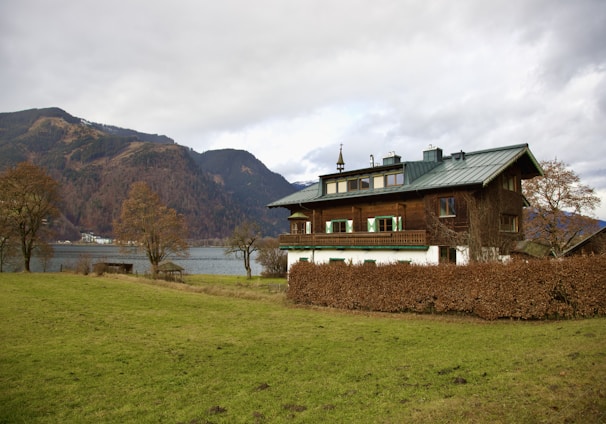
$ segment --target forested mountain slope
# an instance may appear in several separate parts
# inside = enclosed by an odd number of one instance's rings
[[[264,165],[248,152],[230,149],[197,153],[165,136],[145,133],[91,122],[73,116],[58,108],[47,108],[0,114],[0,171],[23,161],[30,161],[42,167],[60,183],[63,200],[61,207],[65,220],[57,226],[60,238],[77,239],[80,231],[89,231],[108,236],[112,236],[112,221],[119,216],[121,204],[128,192],[131,183],[142,180],[147,182],[166,204],[186,216],[191,239],[224,238],[241,220],[248,219],[259,223],[265,235],[275,235],[287,229],[286,211],[267,210],[266,204],[295,190],[283,177],[268,170]]]

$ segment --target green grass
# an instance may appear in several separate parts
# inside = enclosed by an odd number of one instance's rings
[[[492,322],[453,316],[392,315],[348,312],[288,305],[280,288],[284,280],[246,280],[235,277],[189,276],[185,284],[153,283],[142,279],[83,276],[64,274],[0,274],[0,423],[110,422],[115,423],[324,423],[468,422],[473,423],[606,423],[606,319],[535,322],[504,321]]]

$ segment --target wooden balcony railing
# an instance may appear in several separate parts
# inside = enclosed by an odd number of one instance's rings
[[[422,230],[409,230],[407,231],[367,233],[369,232],[340,233],[324,234],[326,233],[309,234],[283,234],[279,236],[279,241],[281,246],[286,246],[333,247],[360,247],[367,246],[371,247],[376,246],[426,246],[426,231]]]

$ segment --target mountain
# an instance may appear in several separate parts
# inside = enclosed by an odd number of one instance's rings
[[[299,191],[312,185],[317,183],[319,181],[315,180],[312,180],[314,181],[298,181],[291,183],[292,187],[296,190],[294,191]]]
[[[73,116],[58,108],[47,108],[0,114],[0,171],[23,161],[30,161],[44,168],[61,186],[63,220],[56,224],[61,238],[78,239],[80,231],[91,231],[99,235],[112,236],[112,221],[119,216],[121,205],[134,181],[146,181],[165,203],[185,216],[192,239],[196,240],[226,237],[240,221],[249,220],[259,223],[264,235],[274,236],[287,230],[287,211],[268,210],[265,205],[296,190],[283,177],[270,171],[261,162],[248,152],[230,149],[198,153],[162,135],[144,133],[108,125],[94,123]]]

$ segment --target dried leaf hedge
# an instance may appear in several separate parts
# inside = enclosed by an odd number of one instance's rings
[[[554,319],[601,316],[606,315],[606,255],[599,256],[575,257],[558,260],[513,261],[507,264],[495,263],[481,263],[464,266],[445,265],[433,266],[422,266],[402,264],[380,265],[316,264],[303,262],[293,265],[289,274],[288,298],[297,303],[337,308],[392,312],[441,313],[463,313],[491,320],[502,318],[527,319]]]

